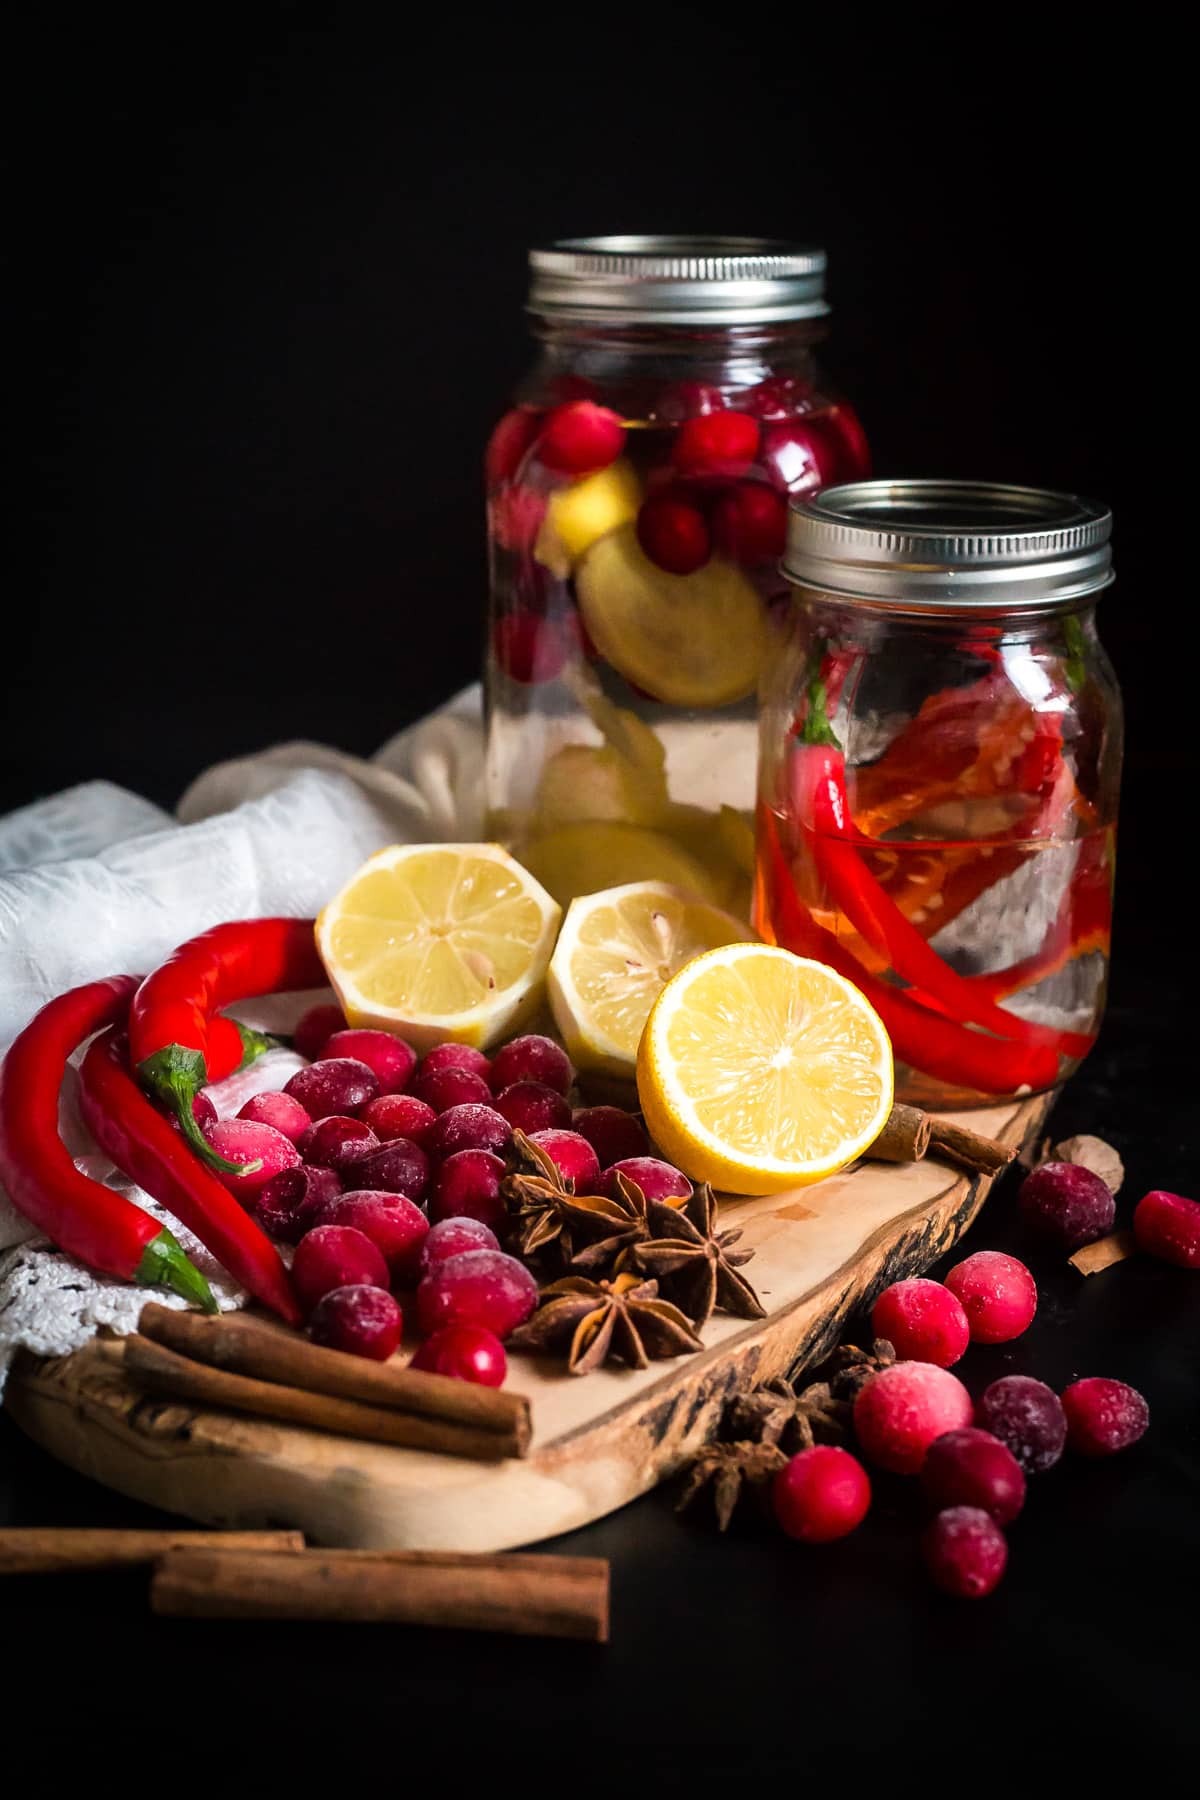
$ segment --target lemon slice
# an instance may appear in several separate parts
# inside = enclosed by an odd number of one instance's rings
[[[576,1066],[632,1079],[639,1040],[652,1006],[667,981],[693,957],[715,946],[753,938],[750,927],[691,894],[663,882],[641,881],[614,887],[571,901],[549,969],[548,993],[554,1019]]]
[[[756,588],[735,565],[715,558],[690,575],[680,576],[661,571],[643,554],[631,524],[593,542],[577,571],[577,595],[585,625],[600,655],[630,681],[668,704],[708,708],[742,699],[754,691],[767,642],[765,612]]]
[[[893,1098],[892,1052],[882,1021],[860,992],[835,971],[779,948],[758,944],[732,944],[697,957],[667,984],[652,1009],[640,1045],[637,1068],[638,1092],[648,1131],[667,1157],[694,1179],[737,1194],[765,1194],[812,1183],[836,1172],[867,1149],[887,1121]]]
[[[630,465],[621,458],[612,465],[552,493],[534,548],[535,558],[562,579],[599,538],[636,518],[641,500],[641,485]]]
[[[555,899],[565,906],[571,899],[615,885],[644,880],[662,881],[714,901],[714,880],[704,864],[670,836],[658,830],[618,821],[586,821],[559,826],[530,837],[520,849],[526,866]]]
[[[351,1025],[380,1027],[403,1035],[421,1052],[446,1038],[483,1048],[519,1026],[536,1011],[544,996],[544,980],[562,910],[529,873],[497,844],[394,845],[372,856],[317,917],[316,943],[330,979]]]

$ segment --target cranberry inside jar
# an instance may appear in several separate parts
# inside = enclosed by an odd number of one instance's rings
[[[541,358],[490,438],[486,456],[491,599],[486,675],[488,830],[506,842],[560,902],[603,886],[641,879],[667,880],[747,917],[751,898],[757,685],[768,662],[787,588],[779,572],[790,499],[869,473],[866,439],[853,409],[831,389],[815,359],[826,313],[823,252],[762,240],[622,237],[564,242],[531,254],[531,310]]]

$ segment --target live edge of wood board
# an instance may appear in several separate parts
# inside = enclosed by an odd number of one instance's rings
[[[923,1271],[956,1242],[981,1207],[992,1181],[930,1160],[901,1166],[867,1162],[818,1186],[765,1198],[724,1202],[723,1218],[741,1225],[756,1256],[749,1272],[769,1314],[754,1323],[717,1315],[703,1331],[704,1351],[634,1372],[610,1367],[583,1378],[568,1376],[559,1363],[512,1356],[508,1385],[531,1399],[534,1437],[528,1458],[484,1465],[146,1397],[123,1375],[121,1341],[97,1339],[63,1359],[19,1358],[4,1398],[11,1417],[31,1438],[72,1468],[128,1496],[208,1525],[235,1528],[293,1527],[315,1544],[381,1549],[491,1551],[526,1545],[588,1523],[620,1507],[675,1472],[714,1431],[724,1399],[732,1392],[828,1354],[849,1314],[891,1281]],[[962,1122],[1010,1144],[1026,1144],[1038,1135],[1054,1098],[1051,1094],[965,1116]]]

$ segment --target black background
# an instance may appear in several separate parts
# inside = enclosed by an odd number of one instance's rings
[[[654,229],[759,232],[825,243],[836,310],[826,360],[865,418],[880,472],[996,477],[1077,489],[1113,504],[1118,581],[1100,616],[1129,706],[1114,1009],[1099,1050],[1059,1106],[1062,1129],[1108,1129],[1131,1157],[1130,1197],[1155,1184],[1195,1190],[1195,1043],[1179,1003],[1194,983],[1195,910],[1182,864],[1193,748],[1194,542],[1183,398],[1189,340],[1173,328],[1184,109],[1171,89],[1172,45],[1096,26],[1071,43],[1007,14],[1001,26],[819,21],[804,11],[563,9],[437,20],[376,10],[258,6],[159,24],[120,8],[80,23],[45,11],[12,51],[14,186],[29,225],[13,265],[12,372],[33,390],[18,444],[34,494],[12,510],[13,555],[29,543],[8,593],[1,805],[103,775],[169,803],[206,762],[299,734],[366,752],[476,673],[484,582],[479,450],[528,352],[522,313],[525,248],[554,235]],[[437,1636],[168,1630],[144,1620],[136,1583],[6,1590],[10,1635],[39,1670],[86,1635],[112,1651],[90,1659],[90,1705],[102,1715],[131,1668],[171,1657],[170,1694],[249,1710],[246,1739],[333,1707],[321,1729],[379,1750],[383,1697],[450,1741],[467,1714],[498,1755],[585,1734],[592,1769],[632,1748],[658,1774],[702,1743],[711,1769],[804,1768],[821,1746],[936,1754],[1046,1727],[1085,1759],[1118,1734],[1153,1760],[1183,1740],[1187,1664],[1163,1650],[1163,1623],[1196,1580],[1195,1298],[1187,1277],[1139,1263],[1081,1285],[1051,1272],[1041,1322],[1022,1346],[969,1366],[971,1385],[1002,1367],[1121,1374],[1144,1385],[1156,1409],[1153,1439],[1118,1465],[1046,1477],[1001,1597],[975,1610],[931,1598],[913,1564],[906,1502],[889,1494],[873,1533],[821,1561],[754,1535],[720,1547],[674,1524],[662,1495],[623,1512],[578,1540],[614,1556],[617,1640],[608,1656]],[[121,1521],[135,1510],[57,1471],[2,1427],[0,1518]],[[1011,1190],[972,1241],[1006,1245]]]

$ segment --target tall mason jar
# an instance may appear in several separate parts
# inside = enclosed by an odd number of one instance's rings
[[[765,682],[761,728],[755,921],[765,939],[829,963],[860,987],[875,1004],[893,1040],[898,1097],[933,1108],[976,1105],[1052,1087],[1076,1069],[1093,1042],[1105,1007],[1123,724],[1119,690],[1095,627],[1095,599],[1112,579],[1109,511],[1076,496],[969,482],[865,481],[830,489],[792,509],[785,569],[796,590],[786,647]]]
[[[832,390],[815,359],[827,315],[824,253],[764,240],[624,237],[566,241],[531,254],[530,311],[538,358],[491,436],[486,455],[491,596],[485,683],[488,825],[563,903],[580,893],[640,878],[670,881],[748,917],[752,879],[757,686],[788,591],[780,572],[789,499],[868,472],[868,452],[858,417]]]

